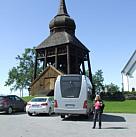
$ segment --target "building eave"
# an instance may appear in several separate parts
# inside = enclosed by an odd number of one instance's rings
[[[75,36],[71,36],[69,33],[62,31],[64,32],[57,32],[51,35],[40,44],[36,47],[36,50],[43,49],[56,46],[66,44],[72,43],[70,44],[74,45],[78,46],[78,47],[88,51],[89,53],[89,50],[83,45],[85,44],[82,44]]]
[[[136,49],[133,54],[125,66],[121,72],[122,74],[129,75],[131,76],[136,69]]]

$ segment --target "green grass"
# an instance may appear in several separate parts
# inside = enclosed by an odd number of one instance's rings
[[[31,100],[34,96],[27,96],[22,98],[24,99],[22,100],[25,100],[27,102]]]
[[[104,112],[109,113],[136,113],[136,100],[126,100],[124,101],[104,101],[105,105]]]

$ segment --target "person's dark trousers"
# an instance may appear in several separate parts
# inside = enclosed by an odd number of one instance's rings
[[[99,126],[100,130],[101,128],[101,119],[102,113],[101,115],[101,110],[99,110],[98,114]]]
[[[94,114],[94,123],[93,128],[97,127],[96,126],[96,123],[98,117],[99,123],[99,128],[101,128],[101,110],[97,109],[99,110],[95,109]]]

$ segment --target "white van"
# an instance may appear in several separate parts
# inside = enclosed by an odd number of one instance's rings
[[[92,94],[92,85],[88,77],[84,75],[78,75],[67,74],[69,75],[58,76],[55,84],[54,95],[54,109],[55,113],[60,114],[61,116],[61,118],[65,118],[65,115],[83,114],[84,115],[89,116],[90,112],[92,112],[93,103]]]

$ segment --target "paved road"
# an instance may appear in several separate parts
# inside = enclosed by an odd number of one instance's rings
[[[63,120],[58,116],[54,115],[50,117],[48,116],[35,116],[31,117],[26,114],[21,113],[17,113],[12,115],[0,114],[0,137],[98,137],[99,135],[102,137],[129,137],[127,136],[135,137],[136,135],[136,114],[103,114],[103,118],[102,129],[92,129],[92,125],[93,125],[92,119],[88,120],[84,119],[85,118],[75,116],[73,117],[69,117]]]

